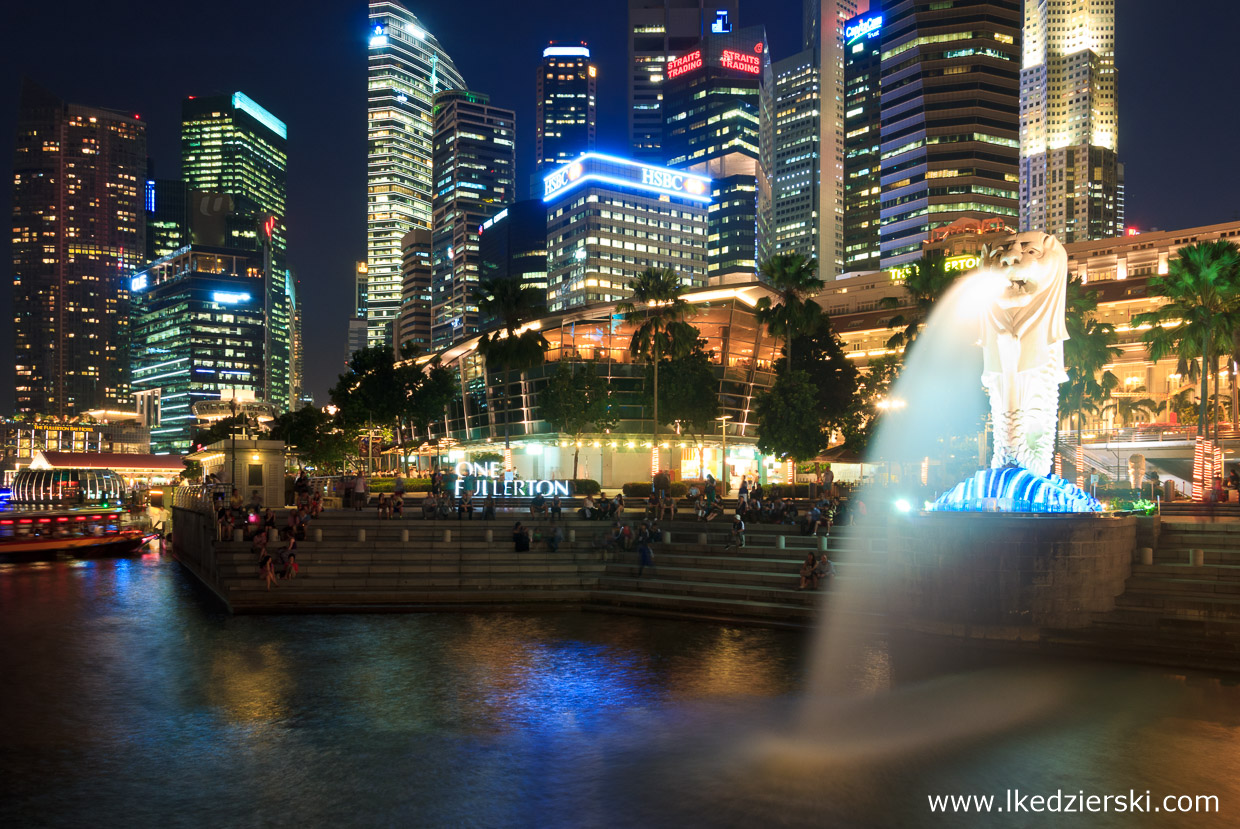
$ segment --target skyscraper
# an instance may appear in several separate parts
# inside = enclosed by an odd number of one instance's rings
[[[213,239],[206,242],[233,250],[264,251],[263,268],[266,276],[265,333],[269,371],[264,373],[264,386],[255,392],[281,411],[294,408],[300,383],[294,358],[293,328],[296,312],[287,260],[285,225],[287,189],[287,129],[284,123],[242,91],[226,95],[187,98],[182,105],[182,174],[192,198],[191,236],[198,234],[194,227],[204,194],[226,194],[232,201],[232,213],[222,217],[225,231],[222,243]]]
[[[690,50],[698,40],[710,33],[725,34],[738,25],[738,0],[629,0],[628,17],[629,60],[628,99],[630,153],[634,159],[659,164],[665,163],[665,155],[661,149],[664,122],[661,85],[665,79],[664,66],[671,56]]]
[[[759,227],[769,223],[760,206],[769,206],[770,166],[762,151],[761,113],[771,107],[763,98],[771,95],[770,62],[764,27],[756,26],[705,36],[690,50],[675,56],[666,64],[663,98],[665,120],[662,148],[670,168],[697,173],[711,180],[711,200],[708,217],[708,277],[711,283],[753,279],[757,270]]]
[[[145,215],[143,197],[146,163],[146,125],[131,113],[67,103],[31,81],[22,80],[14,161],[12,242],[16,392],[16,411],[28,414],[70,416],[94,409],[119,409],[129,402],[128,339],[128,279],[145,254]]]
[[[369,5],[368,97],[367,240],[368,290],[366,311],[369,345],[392,345],[392,328],[402,308],[401,241],[414,226],[432,228],[432,145],[434,125],[433,101],[437,92],[467,88],[452,60],[434,37],[402,3],[391,0],[370,0]]]
[[[844,272],[878,269],[880,260],[880,201],[881,185],[880,152],[881,112],[880,86],[881,72],[882,14],[873,10],[850,19],[845,26],[845,75],[846,79],[844,157]]]
[[[547,294],[547,210],[540,198],[515,202],[482,224],[480,232],[481,277],[486,278],[514,279],[520,281],[522,288],[535,288],[545,305]],[[491,320],[481,319],[479,324],[486,327]]]
[[[772,64],[773,85],[771,125],[772,135],[772,223],[769,254],[798,253],[808,258],[818,258],[819,136],[819,75],[812,50],[805,50]]]
[[[479,231],[481,224],[515,200],[515,113],[490,105],[488,96],[464,90],[454,90],[437,94],[434,104],[434,220],[432,244],[432,305],[430,309],[430,329],[433,347],[444,347],[477,331],[477,304],[473,296],[480,274]]]
[[[174,252],[189,243],[189,193],[183,179],[172,179],[148,178],[145,183],[144,196],[146,235],[145,262],[150,262]]]
[[[1020,229],[1050,232],[1065,243],[1122,235],[1124,225],[1123,166],[1118,160],[1118,122],[1114,0],[1025,0],[1023,56],[1020,84]]]
[[[537,91],[535,122],[535,157],[538,172],[571,161],[581,154],[595,150],[597,65],[590,60],[590,50],[583,41],[579,46],[553,43],[543,50],[543,59],[538,68],[536,83]]]
[[[411,343],[423,352],[431,350],[430,310],[432,302],[432,232],[425,228],[415,227],[402,239],[402,311],[395,328],[394,348],[398,357],[405,343]]]
[[[962,220],[987,224],[997,220],[1015,225],[1018,211],[1020,0],[984,0],[928,5],[912,0],[895,0],[885,5],[882,41],[881,117],[881,266],[885,268],[918,260],[932,231]]]
[[[844,174],[845,98],[845,24],[847,20],[868,10],[868,0],[803,0],[805,34],[808,48],[813,52],[818,74],[819,93],[818,248],[819,274],[822,278],[831,278],[843,271]]]

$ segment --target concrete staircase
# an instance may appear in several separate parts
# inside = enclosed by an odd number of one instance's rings
[[[512,524],[518,519],[533,529],[545,529],[547,522],[513,514],[491,521],[423,520],[419,517],[390,520],[346,511],[326,513],[312,522],[308,540],[297,543],[298,577],[268,590],[259,575],[249,543],[225,542],[216,545],[217,588],[234,612],[345,611],[368,609],[538,608],[571,606],[645,613],[733,619],[791,625],[810,624],[817,604],[814,591],[797,591],[799,565],[807,552],[819,550],[820,539],[798,536],[796,528],[761,525],[751,530],[744,549],[727,549],[729,522],[665,521],[660,528],[671,533],[671,541],[655,544],[656,569],[637,578],[639,554],[635,551],[609,551],[602,546],[611,524],[570,519],[560,523],[566,538],[554,554],[535,541],[530,552],[514,553],[511,540]],[[842,583],[855,576],[860,566],[876,566],[876,561],[852,554],[860,543],[839,534],[828,541]],[[365,530],[365,541],[359,541],[358,529]],[[321,531],[321,541],[313,541],[316,529]]]

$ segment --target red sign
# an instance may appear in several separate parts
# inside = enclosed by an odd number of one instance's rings
[[[666,77],[670,79],[691,71],[702,67],[703,62],[700,49],[667,62]]]
[[[720,54],[720,64],[722,68],[736,70],[752,74],[759,74],[761,70],[761,59],[756,55],[743,53],[725,49]]]

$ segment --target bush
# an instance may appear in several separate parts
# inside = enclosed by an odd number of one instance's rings
[[[395,478],[373,478],[368,480],[368,491],[372,493],[392,493],[395,488]],[[405,479],[405,492],[425,492],[431,489],[431,481],[427,478],[417,478],[413,479]]]
[[[596,495],[601,491],[601,486],[597,480],[589,479],[569,479],[570,491],[573,495],[585,496],[583,495]]]

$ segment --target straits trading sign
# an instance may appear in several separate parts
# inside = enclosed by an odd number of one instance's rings
[[[466,483],[472,476],[474,496],[521,497],[533,497],[540,494],[546,497],[562,496],[569,497],[569,482],[564,480],[519,480],[506,477],[495,462],[483,464],[462,461],[456,465],[457,479],[454,486],[454,494],[458,499],[465,490]]]
[[[710,178],[646,164],[628,159],[596,153],[585,153],[576,160],[553,171],[544,178],[544,201],[550,201],[576,186],[591,181],[668,196],[674,196],[704,203],[710,202]]]

